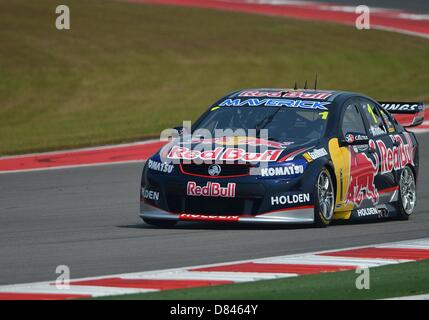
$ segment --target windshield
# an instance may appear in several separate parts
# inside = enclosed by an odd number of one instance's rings
[[[328,111],[298,108],[276,107],[221,107],[209,112],[204,118],[203,117],[193,131],[199,129],[206,129],[215,137],[215,130],[220,129],[224,130],[231,129],[234,131],[242,129],[246,130],[253,129],[268,129],[268,136],[270,140],[281,141],[318,139],[322,137],[325,132],[328,114]]]

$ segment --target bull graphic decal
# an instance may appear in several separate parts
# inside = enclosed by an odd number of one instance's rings
[[[360,205],[364,199],[370,199],[375,206],[379,200],[379,194],[377,189],[375,186],[375,178],[378,173],[380,160],[376,152],[370,154],[370,157],[363,152],[357,152],[350,148],[351,155],[350,172],[350,181],[346,199],[346,202],[350,202],[360,206]],[[369,144],[369,148],[375,150],[376,147],[374,141],[371,140]]]

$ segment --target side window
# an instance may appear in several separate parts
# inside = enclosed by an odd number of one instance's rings
[[[389,133],[392,133],[396,132],[396,129],[392,119],[389,116],[383,109],[379,108],[380,112],[386,126]]]
[[[369,125],[369,129],[370,133],[374,136],[378,136],[383,135],[387,133],[387,130],[380,114],[374,103],[368,100],[362,98],[361,102],[361,106],[364,114],[367,120]]]
[[[342,132],[343,136],[350,132],[362,134],[366,134],[366,132],[362,117],[356,105],[354,103],[347,106],[345,111],[344,114],[342,124]]]

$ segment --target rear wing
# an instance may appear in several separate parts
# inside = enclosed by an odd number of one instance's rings
[[[425,115],[425,109],[424,102],[379,102],[383,109],[387,111],[392,114],[399,123],[405,127],[413,127],[421,125],[423,123]]]

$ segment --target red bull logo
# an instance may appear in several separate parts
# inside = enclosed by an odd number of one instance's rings
[[[375,186],[375,178],[378,173],[379,163],[378,155],[374,152],[373,156],[374,160],[370,159],[364,152],[356,152],[351,148],[350,181],[346,201],[349,202],[354,203],[359,207],[364,199],[368,199],[372,200],[373,204],[377,204],[379,200],[379,194],[377,189]],[[375,143],[371,140],[368,146],[373,149],[375,148]]]
[[[408,133],[404,133],[405,137],[408,143],[406,145],[400,135],[396,135],[392,137],[392,141],[398,144],[388,149],[382,140],[377,140],[377,145],[379,149],[381,157],[381,172],[382,174],[390,172],[394,170],[398,170],[404,168],[408,164],[414,164],[414,148]]]
[[[174,146],[170,151],[167,158],[172,159],[193,160],[197,159],[205,161],[207,160],[224,162],[225,161],[238,161],[251,162],[255,161],[260,162],[276,161],[279,157],[282,151],[281,149],[270,150],[266,150],[262,153],[258,152],[247,152],[246,150],[239,148],[225,148],[219,147],[214,150],[198,151],[200,150],[192,150],[186,147],[182,147]]]
[[[187,195],[192,196],[218,197],[228,197],[233,198],[235,197],[236,183],[228,183],[226,187],[221,187],[220,183],[211,182],[207,182],[206,186],[198,186],[194,181],[189,181],[187,185]]]
[[[350,181],[346,201],[354,203],[359,206],[364,199],[370,199],[374,204],[378,204],[379,196],[378,191],[374,184],[374,179],[377,174],[383,174],[402,169],[408,164],[414,164],[414,158],[415,148],[408,133],[404,133],[405,139],[407,143],[404,143],[404,139],[399,135],[395,135],[391,137],[394,143],[393,147],[387,147],[384,141],[380,140],[374,141],[370,139],[369,147],[374,150],[378,147],[378,153],[372,153],[370,158],[363,152],[356,152],[351,148]]]
[[[276,91],[267,91],[251,90],[249,91],[245,91],[240,94],[240,96],[245,97],[264,97],[291,98],[312,99],[325,100],[333,94],[330,92],[307,92],[298,90]]]

